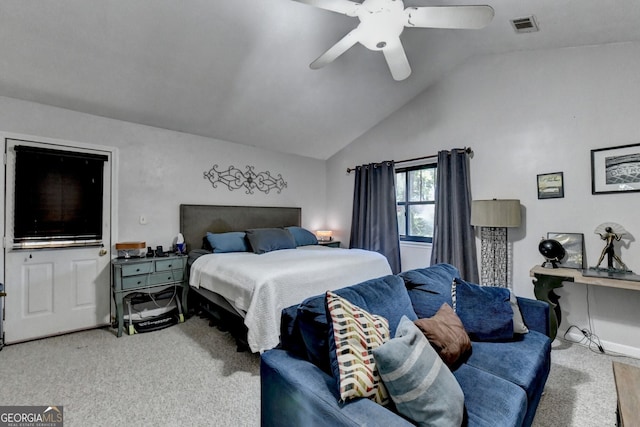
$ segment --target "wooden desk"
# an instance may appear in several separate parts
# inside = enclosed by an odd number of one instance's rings
[[[557,333],[557,329],[561,322],[561,312],[559,304],[559,297],[553,290],[563,287],[563,282],[571,282],[589,285],[602,286],[623,289],[640,290],[640,282],[602,277],[598,277],[584,276],[581,270],[577,269],[561,268],[547,268],[537,265],[530,270],[530,276],[536,278],[533,282],[534,286],[534,293],[537,299],[549,303],[552,309],[550,312],[550,336],[553,341]]]
[[[617,395],[617,410],[618,426],[623,427],[636,426],[640,425],[640,368],[614,361],[612,364]]]

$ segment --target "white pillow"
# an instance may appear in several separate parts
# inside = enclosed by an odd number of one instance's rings
[[[529,332],[527,327],[524,322],[523,317],[519,308],[517,300],[515,295],[510,289],[510,304],[513,311],[513,319],[514,333],[525,334]]]

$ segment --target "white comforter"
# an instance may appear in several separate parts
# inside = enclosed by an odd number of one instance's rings
[[[301,302],[308,297],[361,282],[366,280],[391,274],[391,270],[386,258],[379,253],[365,250],[329,248],[315,245],[270,252],[259,255],[247,252],[239,253],[210,254],[201,256],[193,263],[190,274],[190,285],[197,288],[201,287],[219,294],[223,296],[238,309],[246,313],[244,322],[248,329],[248,342],[252,351],[261,352],[275,347],[279,342],[280,320],[282,309]]]

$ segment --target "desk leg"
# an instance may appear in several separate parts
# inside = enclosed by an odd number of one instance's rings
[[[534,287],[534,293],[537,299],[548,303],[552,309],[550,312],[550,337],[552,341],[555,339],[561,320],[561,310],[559,304],[559,296],[553,292],[554,289],[563,287],[562,281],[573,281],[573,279],[569,277],[550,276],[546,275],[534,274],[536,280],[533,281]]]

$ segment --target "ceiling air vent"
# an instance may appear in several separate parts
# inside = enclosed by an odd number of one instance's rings
[[[527,33],[540,31],[533,15],[526,17],[513,19],[510,21],[516,33]]]

